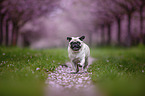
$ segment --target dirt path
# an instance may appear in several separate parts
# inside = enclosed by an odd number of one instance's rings
[[[66,64],[67,65],[61,65],[57,68],[56,69],[54,72],[49,74],[47,80],[46,79],[46,84],[48,84],[47,89],[46,87],[45,95],[48,96],[100,96],[98,92],[96,92],[96,89],[94,85],[92,84],[91,79],[89,75],[93,73],[83,73],[79,72],[78,74],[70,74],[71,70],[72,72],[71,65],[68,61]],[[93,63],[92,62],[96,59],[90,58],[89,58],[89,65]],[[80,69],[81,71],[81,68]]]

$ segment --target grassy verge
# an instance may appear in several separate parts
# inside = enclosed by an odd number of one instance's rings
[[[44,81],[46,80],[48,74],[47,71],[52,71],[60,64],[62,64],[66,62],[67,58],[67,51],[63,49],[56,49],[42,50],[38,50],[22,49],[14,47],[7,48],[5,47],[0,47],[0,96],[24,96],[22,95],[28,96],[32,96],[37,95],[42,96],[43,90]]]
[[[4,47],[0,47],[0,96],[37,96],[42,96],[44,84],[48,74],[47,71],[52,71],[60,64],[62,64],[68,60],[67,54],[67,50],[65,49],[58,49],[40,50],[20,49],[21,48],[12,47],[8,48]],[[97,59],[90,68],[90,71],[92,71],[92,80],[106,95],[111,96],[145,96],[145,91],[144,93],[145,85],[145,49],[144,47],[138,48],[132,48],[128,49],[122,48],[112,48],[108,47],[108,48],[103,47],[105,48],[101,48],[93,49],[91,51],[91,55]]]
[[[145,86],[145,48],[141,47],[142,48],[132,48],[128,49],[122,48],[103,48],[93,49],[91,52],[92,56],[98,59],[94,62],[92,66],[91,64],[90,71],[92,71],[92,77],[91,75],[92,80],[107,96],[145,96],[145,90],[144,92]]]

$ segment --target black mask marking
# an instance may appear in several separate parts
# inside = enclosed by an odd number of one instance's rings
[[[81,47],[81,43],[78,41],[76,42],[71,42],[70,44],[70,48],[74,51],[78,51]]]

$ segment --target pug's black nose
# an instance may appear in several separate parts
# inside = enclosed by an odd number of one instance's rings
[[[74,45],[74,47],[77,47],[77,45]]]

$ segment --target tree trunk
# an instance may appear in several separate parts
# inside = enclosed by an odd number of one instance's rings
[[[107,45],[109,45],[111,44],[111,24],[108,24],[107,26],[108,32],[107,36],[108,34]]]
[[[13,22],[13,26],[12,39],[12,45],[15,46],[16,46],[17,41],[18,37],[18,29],[19,29],[16,23]]]
[[[140,9],[139,13],[140,15],[140,35],[139,33],[140,37],[140,43],[143,44],[143,6],[141,6]]]
[[[16,42],[15,40],[15,45],[17,45],[18,36],[18,32],[19,28],[20,27],[16,26],[16,40],[15,38]]]
[[[128,47],[130,47],[132,43],[132,39],[131,36],[132,38],[131,33],[131,20],[132,14],[130,12],[128,15],[128,24],[127,28],[128,26],[127,32],[128,30],[127,35],[127,41],[126,42]]]
[[[11,39],[12,37],[11,43],[14,47],[15,44],[14,43],[15,39],[14,41],[15,35],[15,24],[13,23],[12,35],[10,36],[12,36]]]
[[[104,25],[102,25],[101,28],[101,42],[102,44],[100,45],[104,45],[105,44],[105,40],[104,31]]]
[[[3,23],[4,15],[0,14],[0,45],[2,45],[3,39]]]
[[[8,46],[9,34],[9,22],[10,21],[6,20],[6,46]]]
[[[118,42],[118,45],[121,45],[121,19],[119,18],[117,18],[117,22],[118,30],[117,38]]]

